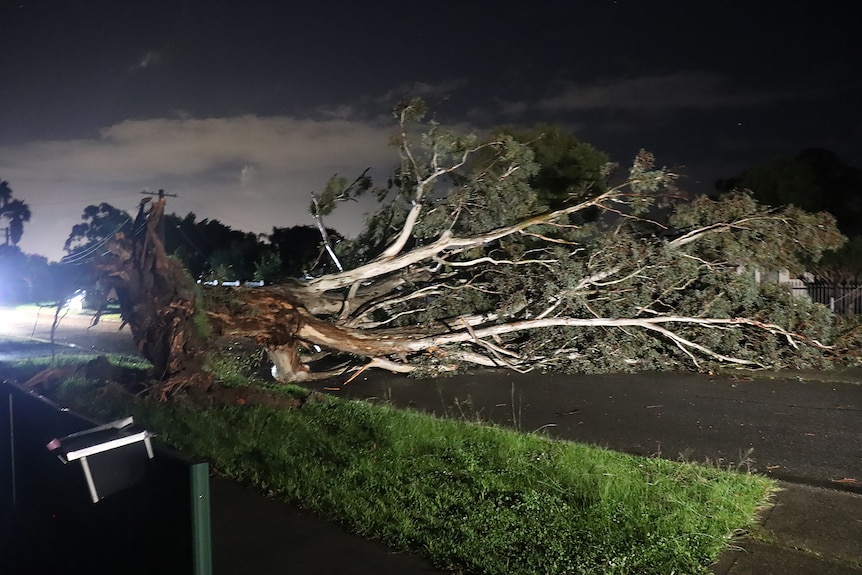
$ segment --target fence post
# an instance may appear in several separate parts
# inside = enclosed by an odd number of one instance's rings
[[[14,510],[17,506],[17,485],[16,481],[15,448],[14,425],[14,412],[13,397],[11,393],[8,395],[9,413],[9,433],[10,475],[11,497],[11,505]]]
[[[212,575],[212,570],[210,510],[209,477],[209,466],[207,461],[190,465],[191,505],[193,540],[193,562],[195,575]]]

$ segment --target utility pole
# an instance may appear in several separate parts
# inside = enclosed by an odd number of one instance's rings
[[[145,191],[139,192],[144,195],[158,196],[159,199],[163,199],[166,197],[172,197],[176,198],[178,194],[173,194],[165,193],[164,189],[159,189],[158,192]]]
[[[165,197],[172,197],[176,198],[178,194],[171,194],[165,193],[164,189],[159,189],[158,192],[142,191],[141,194],[145,195],[154,196],[158,196],[158,199],[164,201]],[[164,214],[159,223],[158,233],[163,245],[165,241],[164,220]],[[141,208],[144,202],[143,200]]]

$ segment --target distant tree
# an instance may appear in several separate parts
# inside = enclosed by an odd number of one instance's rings
[[[24,253],[16,246],[8,245],[0,245],[0,300],[1,304],[38,303],[55,303],[79,287],[68,291],[67,286],[69,278],[77,275],[73,273],[55,274],[44,256]]]
[[[745,170],[737,177],[718,181],[716,187],[721,192],[737,189],[748,189],[760,203],[777,207],[792,205],[808,211],[827,211],[835,217],[839,229],[852,240],[837,250],[828,252],[822,261],[816,264],[812,261],[806,269],[822,281],[833,283],[844,283],[858,281],[860,261],[860,243],[862,239],[862,169],[843,164],[834,152],[822,149],[807,149],[792,157],[779,157],[763,162]]]
[[[191,275],[196,279],[248,280],[255,276],[255,265],[268,250],[255,234],[235,230],[217,220],[202,219],[198,222],[195,213],[190,213],[181,218],[174,213],[165,217],[165,249],[181,261]]]
[[[210,279],[229,280],[238,280],[243,281],[252,279],[256,271],[256,262],[260,261],[265,252],[265,248],[253,233],[234,232],[226,245],[218,247],[212,251],[208,259],[210,271]]]
[[[30,284],[27,280],[26,267],[26,257],[17,246],[6,244],[0,244],[0,305],[16,304],[27,301],[30,295]]]
[[[175,214],[165,214],[164,234],[165,250],[179,260],[194,279],[200,279],[209,273],[210,269],[208,258],[213,248],[211,241],[200,236],[197,229],[197,217],[195,213],[191,212],[182,217]]]
[[[166,249],[183,264],[192,276],[199,279],[246,280],[253,277],[256,270],[255,266],[271,249],[254,234],[235,230],[217,220],[198,220],[193,212],[181,217],[171,213],[164,218],[164,244]],[[120,233],[128,238],[141,234],[147,225],[147,213],[143,210],[148,199],[142,201],[136,218],[108,203],[86,206],[81,217],[82,222],[73,227],[64,245],[68,261],[75,262],[89,260],[106,241]],[[304,242],[297,242],[296,248],[306,250]],[[319,244],[319,234],[315,238]]]
[[[293,226],[288,228],[273,227],[272,233],[268,235],[269,244],[281,262],[281,268],[282,278],[302,278],[314,273],[318,273],[335,270],[330,259],[326,255],[320,230],[312,226]],[[327,234],[331,242],[337,245],[344,238],[334,230],[327,228]]]
[[[5,245],[17,246],[23,234],[24,223],[29,221],[31,217],[30,207],[20,199],[13,199],[13,193],[9,184],[7,181],[0,181],[0,218],[5,219],[7,223],[5,230]]]
[[[253,279],[263,281],[268,284],[283,281],[286,277],[283,271],[283,267],[281,259],[277,253],[269,252],[264,254],[258,262],[255,262],[255,270]]]
[[[133,233],[133,220],[128,213],[117,208],[108,203],[103,202],[97,205],[89,205],[84,208],[81,218],[82,223],[74,225],[64,245],[64,249],[69,255],[82,254],[103,243],[117,233],[129,234]]]
[[[530,184],[537,194],[540,201],[551,209],[557,209],[566,204],[602,191],[607,187],[610,163],[608,156],[591,145],[583,142],[558,126],[541,124],[530,130],[522,131],[511,128],[502,128],[500,134],[511,134],[517,141],[527,145],[532,150],[538,169],[530,179]]]
[[[850,238],[846,244],[837,251],[825,253],[823,258],[814,268],[820,280],[835,284],[862,284],[862,236],[855,236]]]
[[[826,149],[813,148],[807,149],[792,157],[779,157],[760,163],[745,170],[738,176],[718,181],[716,187],[721,193],[735,189],[748,189],[759,202],[776,207],[793,205],[810,212],[827,211],[834,216],[842,233],[849,236],[862,235],[862,170],[842,163],[835,153]]]

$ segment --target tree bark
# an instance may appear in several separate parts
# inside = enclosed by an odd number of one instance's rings
[[[107,252],[97,263],[102,283],[116,291],[124,322],[130,326],[135,343],[143,356],[152,362],[155,374],[161,379],[166,380],[189,370],[194,371],[200,368],[204,349],[202,336],[194,319],[197,301],[196,286],[178,261],[168,258],[159,230],[164,214],[165,198],[158,198],[153,203],[144,226],[134,231],[131,238],[119,233],[106,244]]]

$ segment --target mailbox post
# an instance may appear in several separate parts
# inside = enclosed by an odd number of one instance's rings
[[[52,440],[46,447],[51,451],[56,451],[59,459],[65,464],[76,461],[80,462],[93,503],[97,503],[105,497],[139,483],[146,475],[147,461],[154,457],[153,450],[150,439],[154,435],[147,430],[138,431],[132,430],[133,418],[128,417]]]

